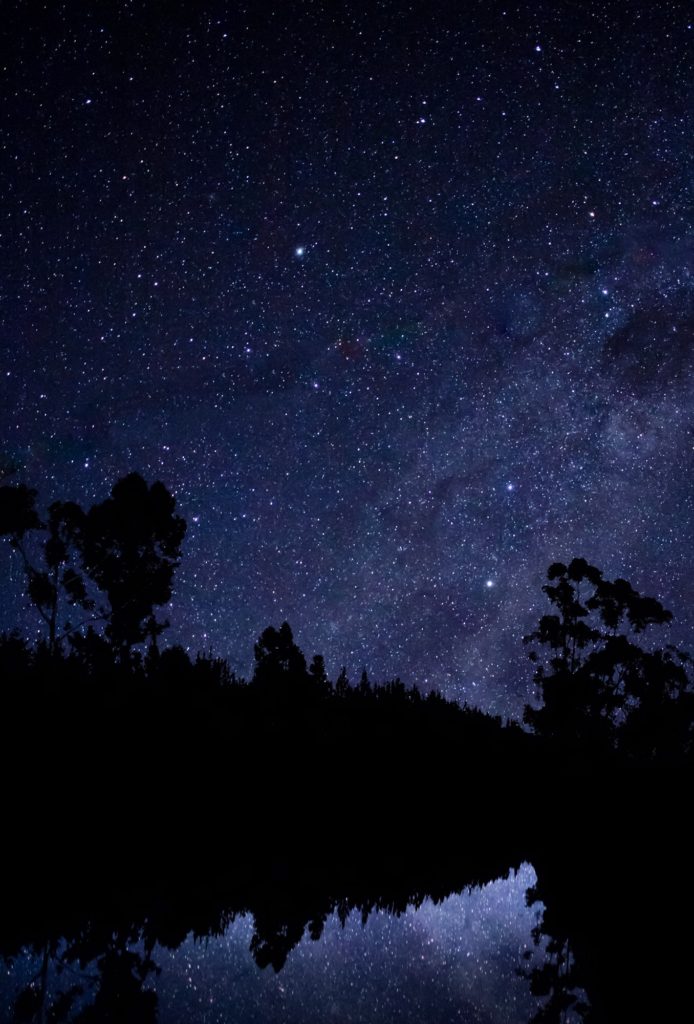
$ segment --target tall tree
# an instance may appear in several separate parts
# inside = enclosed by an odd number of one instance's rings
[[[0,534],[8,537],[12,547],[21,557],[26,578],[28,596],[48,627],[48,648],[54,653],[63,636],[70,631],[70,624],[66,622],[64,632],[60,634],[58,620],[61,594],[66,604],[90,612],[95,604],[88,594],[79,565],[80,540],[84,519],[83,510],[73,502],[55,502],[49,507],[47,522],[41,522],[35,507],[37,491],[21,484],[0,486]],[[39,530],[44,536],[40,543],[27,544],[26,534]]]
[[[169,623],[158,621],[154,610],[170,601],[174,571],[178,567],[186,524],[175,512],[175,499],[160,481],[149,486],[139,474],[133,473],[115,483],[109,499],[92,507],[87,514],[75,502],[55,502],[49,507],[46,522],[42,522],[36,510],[36,491],[22,484],[0,486],[0,536],[6,536],[23,561],[28,596],[48,627],[48,646],[54,652],[65,636],[75,635],[82,626],[106,619],[106,637],[123,658],[134,645],[150,637],[153,642]],[[62,606],[77,607],[91,614],[77,625],[58,621]],[[106,594],[108,606],[96,609],[94,587]],[[39,530],[43,540],[27,544],[27,533]]]
[[[82,560],[85,572],[108,599],[106,635],[121,657],[127,657],[133,645],[140,643],[149,637],[153,643],[168,623],[156,620],[155,608],[168,604],[172,595],[173,577],[181,556],[181,545],[186,529],[185,521],[175,514],[175,499],[160,481],[149,486],[139,474],[133,473],[115,483],[109,499],[91,508],[87,514],[81,538]]]
[[[288,623],[284,622],[278,630],[270,625],[265,629],[254,646],[255,664],[253,682],[261,686],[274,686],[277,682],[281,685],[292,682],[305,682],[307,678],[306,660],[299,647],[294,643],[292,631]]]
[[[308,676],[315,694],[327,696],[331,693],[331,684],[328,677],[323,656],[319,654],[315,654],[308,669]]]
[[[335,684],[335,692],[338,697],[343,698],[348,694],[350,687],[346,669],[343,665],[339,674]]]
[[[48,518],[45,527],[48,535],[43,545],[43,569],[28,568],[28,589],[30,597],[48,625],[50,651],[55,651],[62,637],[58,632],[58,619],[61,592],[70,607],[77,607],[89,613],[95,608],[95,601],[89,596],[83,575],[80,570],[79,559],[85,516],[80,506],[72,502],[55,502],[48,508]],[[72,625],[66,620],[62,636],[71,633]]]
[[[667,624],[673,616],[656,599],[638,594],[625,579],[605,580],[601,571],[580,557],[567,564],[553,563],[547,573],[548,583],[542,588],[557,612],[541,617],[537,630],[524,638],[525,642],[542,645],[550,651],[544,662],[536,649],[529,655],[536,664],[535,681],[538,687],[539,706],[525,705],[524,720],[540,735],[558,741],[604,749],[616,748],[647,754],[666,753],[674,744],[680,752],[691,744],[694,715],[692,691],[687,672],[690,656],[669,645],[657,650],[643,648],[635,639],[649,627]]]

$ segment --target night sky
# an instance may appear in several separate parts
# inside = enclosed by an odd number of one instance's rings
[[[170,487],[189,526],[171,616],[170,640],[225,656],[247,674],[254,640],[264,627],[288,619],[305,654],[322,651],[333,678],[345,663],[353,679],[365,664],[374,680],[396,676],[503,713],[516,713],[529,691],[531,674],[520,640],[542,607],[540,585],[549,562],[580,555],[660,599],[676,613],[670,638],[687,643],[692,624],[694,297],[692,271],[693,7],[683,3],[307,3],[146,4],[3,3],[0,47],[0,310],[2,455],[16,461],[43,499],[103,500],[118,477],[135,470]],[[18,622],[17,599],[5,586],[0,626]],[[20,572],[3,549],[0,567],[20,590]]]

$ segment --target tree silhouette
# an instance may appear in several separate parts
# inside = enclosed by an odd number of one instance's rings
[[[28,569],[28,591],[32,601],[48,625],[49,637],[49,649],[54,653],[61,638],[58,634],[58,614],[61,591],[66,598],[68,605],[90,612],[95,608],[95,601],[89,597],[83,575],[79,570],[79,555],[85,519],[84,513],[80,506],[72,502],[55,502],[49,507],[46,527],[48,534],[43,546],[45,570]],[[71,632],[71,623],[65,622],[65,635]]]
[[[269,696],[281,696],[291,693],[297,696],[306,690],[309,679],[304,655],[294,642],[292,632],[288,623],[284,622],[278,630],[271,626],[265,629],[254,646],[255,664],[252,682]]]
[[[6,486],[0,487],[0,535],[8,536],[12,547],[21,556],[27,583],[27,594],[47,626],[49,650],[54,654],[62,638],[58,633],[58,618],[61,593],[69,605],[90,612],[94,607],[94,601],[89,597],[79,565],[80,540],[84,523],[84,512],[76,503],[55,502],[49,507],[47,523],[41,521],[35,508],[37,492],[24,485]],[[47,535],[40,545],[36,557],[31,556],[24,536],[31,531],[44,531]],[[64,635],[70,632],[70,624],[66,622]]]
[[[532,931],[537,944],[543,936],[547,939],[542,963],[527,970],[518,972],[529,979],[531,994],[544,1000],[542,1004],[532,1018],[530,1024],[563,1024],[572,1019],[576,1021],[586,1019],[590,1009],[580,987],[580,982],[575,975],[575,962],[568,939],[557,939],[552,936],[544,936],[540,926]],[[533,953],[528,950],[524,957],[529,960]]]
[[[0,535],[8,535],[14,545],[21,541],[27,531],[40,528],[41,523],[35,508],[37,491],[22,484],[18,485],[6,485],[0,486]]]
[[[186,530],[185,520],[174,514],[175,499],[160,481],[149,486],[139,474],[133,473],[115,483],[109,499],[92,507],[86,517],[81,541],[83,565],[90,579],[107,595],[109,606],[106,635],[122,659],[127,658],[133,646],[150,637],[153,643],[169,622],[157,622],[154,609],[171,600],[173,575],[179,564],[181,544]]]
[[[350,686],[345,666],[343,666],[339,674],[335,684],[335,690],[336,696],[342,699],[349,693]]]
[[[328,695],[331,690],[331,684],[328,677],[325,665],[324,657],[317,653],[313,658],[309,667],[308,674],[312,687],[316,694]]]
[[[115,651],[124,659],[134,645],[150,637],[153,643],[168,623],[158,622],[153,609],[171,600],[173,574],[179,563],[181,544],[187,524],[174,514],[175,500],[162,483],[147,484],[139,474],[133,473],[115,483],[109,499],[92,507],[87,514],[75,502],[55,502],[49,506],[46,522],[41,521],[35,507],[36,491],[22,484],[0,486],[0,535],[4,535],[23,560],[28,596],[48,627],[48,648],[54,655],[64,638],[101,619],[107,622],[105,633]],[[65,605],[90,613],[86,619],[76,625],[67,621],[59,631],[61,596]],[[41,531],[44,539],[30,550],[25,537],[31,531]],[[91,584],[107,596],[108,606],[97,609]]]
[[[690,656],[670,646],[657,650],[645,650],[633,640],[649,626],[667,624],[673,616],[656,599],[639,595],[626,580],[605,581],[600,570],[578,557],[566,565],[557,562],[548,567],[548,583],[542,588],[558,612],[541,618],[537,629],[523,641],[546,646],[550,652],[546,663],[542,664],[536,649],[529,655],[537,665],[535,677],[542,703],[538,707],[526,705],[523,719],[540,736],[572,745],[590,745],[594,749],[614,749],[650,755],[673,750],[673,740],[678,752],[683,753],[690,746],[694,719],[693,699],[686,668]]]

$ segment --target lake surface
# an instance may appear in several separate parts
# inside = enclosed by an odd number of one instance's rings
[[[531,935],[542,905],[527,906],[526,891],[537,881],[532,866],[525,864],[505,878],[434,903],[430,898],[398,915],[381,910],[371,912],[365,925],[358,909],[349,911],[343,925],[335,912],[327,917],[320,938],[314,942],[307,929],[278,972],[270,966],[260,969],[249,950],[254,932],[253,914],[238,915],[221,935],[197,939],[190,935],[174,950],[156,944],[149,954],[159,973],[147,965],[142,941],[121,947],[115,957],[120,977],[115,987],[97,963],[60,966],[61,948],[49,960],[25,953],[7,967],[3,983],[3,1019],[12,1020],[14,999],[23,988],[36,1013],[43,965],[47,1008],[61,991],[80,986],[66,1020],[78,1020],[82,1011],[92,1005],[85,1020],[121,1020],[102,1013],[123,999],[124,1020],[155,1021],[165,1024],[219,1024],[223,1022],[418,1022],[528,1022],[541,1006],[523,973],[543,962],[544,938],[538,948]],[[102,989],[101,1002],[93,1006],[98,988]]]

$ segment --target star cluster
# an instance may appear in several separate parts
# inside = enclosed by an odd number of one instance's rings
[[[531,686],[520,640],[538,614],[542,578],[549,561],[580,555],[658,597],[676,613],[671,639],[685,641],[692,625],[693,457],[694,293],[692,285],[692,11],[681,3],[257,4],[156,5],[131,1],[116,5],[52,5],[39,12],[14,2],[3,11],[0,122],[0,295],[3,450],[45,499],[102,500],[116,478],[135,469],[173,490],[189,526],[169,634],[194,651],[210,648],[247,673],[254,639],[267,624],[289,620],[305,653],[322,652],[333,676],[344,663],[354,678],[365,664],[374,678],[400,677],[508,715],[517,713]],[[16,594],[8,593],[0,625],[16,622]]]

